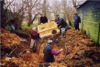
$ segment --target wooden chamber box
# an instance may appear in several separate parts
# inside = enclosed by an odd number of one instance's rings
[[[60,32],[58,28],[56,23],[54,22],[48,22],[44,24],[40,24],[38,27],[38,31],[41,39],[42,38],[45,37],[56,34]]]

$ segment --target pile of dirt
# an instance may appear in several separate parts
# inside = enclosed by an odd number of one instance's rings
[[[1,38],[0,43],[1,52],[0,56],[1,54],[1,59],[4,58],[4,57],[6,54],[10,56],[10,57],[14,57],[12,56],[17,57],[24,51],[29,50],[29,45],[27,40],[20,37],[14,33],[11,33],[11,32],[1,28],[0,31],[1,31],[0,38]]]
[[[66,67],[68,66],[64,63],[60,63],[54,62],[55,63],[50,63],[50,66],[48,67]]]
[[[13,63],[18,66],[21,67],[25,66],[26,67],[30,66],[28,67],[35,67],[33,66],[37,67],[35,66],[40,65],[38,64],[43,62],[43,58],[41,58],[38,54],[34,53],[27,53],[22,55],[20,55],[22,56],[18,58],[12,57],[13,58],[5,57],[6,58],[2,61],[5,63],[5,66],[10,66],[11,64],[12,63]],[[9,64],[8,65],[8,63],[9,63]]]
[[[51,63],[50,62],[48,67],[86,67],[84,66],[92,67],[90,66],[95,67],[100,66],[100,47],[95,46],[95,44],[93,40],[88,38],[83,34],[80,31],[72,29],[68,29],[70,30],[67,30],[64,37],[60,37],[60,35],[59,34],[53,37],[49,37],[54,40],[53,41],[52,47],[53,46],[55,50],[58,50],[62,48],[64,49],[59,55],[55,56],[53,57],[55,57],[55,61]],[[47,43],[47,39],[49,38],[45,38],[43,39],[39,39],[41,40],[37,41],[37,49],[36,53],[30,53],[22,54],[21,57],[17,58],[12,58],[8,61],[5,61],[5,65],[8,66],[6,65],[12,64],[16,66],[22,67],[26,66],[24,67],[39,67],[39,66],[41,67],[42,63],[44,63],[43,58],[44,55],[43,52],[44,47]],[[46,64],[44,64],[44,67],[45,67]]]
[[[30,60],[31,61],[26,60],[22,58],[16,58],[14,57],[8,60],[4,60],[3,63],[4,61],[4,65],[1,66],[14,67],[36,67],[37,66],[37,62],[36,64],[35,62]],[[32,58],[31,57],[31,59],[32,59]],[[12,63],[13,63],[13,64],[12,65]]]
[[[99,54],[100,56],[100,49],[99,51],[100,47],[95,46],[95,44],[93,40],[88,38],[83,34],[79,31],[77,30],[71,29],[67,31],[65,36],[67,37],[63,38],[62,37],[62,41],[65,43],[62,45],[65,45],[66,52],[65,50],[66,54],[65,57],[62,58],[66,59],[63,61],[69,66],[91,66],[97,63],[100,63],[99,61],[100,59],[98,55],[96,54]],[[61,57],[60,55],[59,59]],[[96,57],[93,57],[94,56]]]
[[[9,32],[9,31],[2,29],[0,29],[1,31],[1,35],[0,33],[1,42],[0,40],[1,45],[5,46],[6,47],[10,47],[14,45],[19,45],[21,41],[21,38],[15,34]]]
[[[83,34],[79,31],[77,30],[71,29],[67,31],[66,36],[67,38],[66,39],[67,43],[72,45],[79,44],[90,46],[94,45],[95,44],[93,40],[86,37],[87,36]]]
[[[65,64],[65,66],[73,66],[71,67],[76,66],[93,66],[97,64],[98,65],[100,58],[99,59],[100,53],[100,47],[95,46],[95,44],[93,40],[86,37],[86,35],[85,35],[79,31],[77,30],[72,29],[68,30],[65,34],[65,37],[61,37],[58,35],[54,36],[56,37],[50,38],[53,39],[54,42],[52,46],[53,46],[55,50],[58,50],[62,48],[65,50],[63,51],[59,54],[60,55],[55,56],[55,62],[51,63],[50,65],[57,67],[61,64]],[[44,45],[46,44],[42,44],[42,46],[41,50],[43,49],[43,45]],[[43,55],[42,52],[41,55]]]
[[[35,53],[31,54],[32,53],[26,53],[28,54],[24,54],[20,57],[25,61],[33,61],[37,63],[39,63],[43,62],[43,60],[39,55]]]

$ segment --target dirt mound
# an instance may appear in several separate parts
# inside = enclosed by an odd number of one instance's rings
[[[21,40],[21,38],[15,34],[9,32],[9,31],[2,29],[1,30],[1,35],[0,33],[1,42],[0,40],[1,45],[4,45],[6,47],[10,47],[14,45],[19,45]]]
[[[53,46],[55,50],[58,50],[62,48],[65,49],[58,55],[53,57],[55,57],[55,62],[51,63],[47,63],[49,64],[49,67],[87,67],[85,66],[92,67],[90,66],[94,67],[98,66],[98,67],[100,66],[99,62],[100,60],[99,55],[100,57],[100,47],[95,46],[95,44],[93,40],[88,38],[83,34],[80,31],[72,29],[70,29],[66,31],[65,36],[66,37],[60,37],[60,35],[57,35],[53,37],[49,37],[52,38],[54,43],[53,43],[52,47]],[[41,62],[41,66],[40,64],[41,67],[42,63],[44,63],[43,58],[43,54],[44,56],[43,51],[44,47],[47,43],[47,38],[43,39],[39,39],[41,40],[37,41],[37,52],[35,53],[30,53],[22,54],[21,57],[17,58],[12,58],[8,61],[6,62],[12,62],[8,64],[4,64],[7,65],[11,64],[15,65],[18,65],[20,67],[38,67]],[[44,64],[44,67],[45,67],[46,64]]]
[[[93,40],[88,38],[83,34],[79,31],[77,30],[71,29],[67,31],[66,34],[66,38],[67,36],[66,40],[68,43],[69,44],[73,44],[71,45],[75,44],[73,45],[77,44],[88,45],[89,46],[90,44],[90,46],[94,45],[94,44]]]

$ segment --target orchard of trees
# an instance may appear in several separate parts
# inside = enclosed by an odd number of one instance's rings
[[[3,14],[1,18],[2,20],[2,25],[3,27],[6,26],[7,22],[8,24],[11,19],[16,19],[15,24],[18,29],[21,29],[21,26],[23,18],[27,17],[29,21],[28,25],[30,26],[37,17],[37,15],[42,14],[43,14],[49,18],[49,20],[54,20],[56,15],[58,14],[62,16],[63,17],[65,18],[69,25],[72,25],[72,23],[71,23],[73,20],[72,21],[73,17],[73,13],[77,12],[76,11],[77,5],[79,5],[81,1],[73,0],[69,1],[71,0],[4,0],[0,3],[2,3],[2,13],[0,14]]]

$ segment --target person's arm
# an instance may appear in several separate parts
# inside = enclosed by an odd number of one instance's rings
[[[42,23],[42,17],[40,17],[40,23]]]
[[[48,23],[48,18],[46,16],[46,20]]]
[[[79,23],[81,23],[81,20],[79,16]]]
[[[62,18],[59,18],[58,25],[61,25],[62,21]]]
[[[51,52],[53,55],[58,55],[62,50],[62,49],[58,51],[55,51],[52,47]]]

